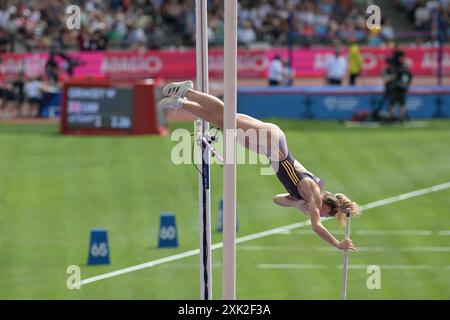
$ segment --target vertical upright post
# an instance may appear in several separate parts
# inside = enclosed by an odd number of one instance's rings
[[[437,74],[438,85],[442,85],[443,83],[443,58],[444,54],[443,50],[444,48],[445,34],[445,24],[443,14],[439,9],[434,9],[437,11],[436,14],[436,23],[438,47],[437,58],[438,59]]]
[[[342,287],[341,296],[342,300],[347,300],[347,291],[348,263],[348,250],[344,250],[344,261],[342,283]],[[346,222],[345,239],[348,239],[350,236],[350,211],[346,209]]]
[[[209,123],[198,118],[195,125],[196,135],[198,139],[198,155],[201,160],[201,172],[199,175],[199,209],[200,241],[200,298],[204,300],[212,300],[212,279],[211,256],[211,227],[210,182],[210,169],[209,165],[210,157],[209,149],[201,142],[204,135],[209,129]],[[196,0],[196,46],[197,90],[205,93],[209,93],[208,60],[207,14],[207,0]]]
[[[223,210],[224,214],[223,233],[223,300],[232,300],[236,299],[236,160],[236,126],[237,92],[237,0],[224,0],[225,39],[224,44],[224,152],[223,193],[224,206]]]
[[[289,15],[288,20],[288,25],[289,29],[288,34],[288,53],[289,67],[291,71],[293,69],[294,59],[294,27],[293,22],[294,18],[294,14],[292,11]]]

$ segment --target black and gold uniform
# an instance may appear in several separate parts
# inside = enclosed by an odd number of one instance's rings
[[[294,165],[295,159],[292,155],[288,149],[287,157],[283,157],[282,151],[277,151],[278,153],[279,159],[283,159],[285,160],[277,161],[271,160],[272,167],[276,170],[276,174],[278,178],[289,194],[294,197],[300,200],[304,200],[301,196],[298,189],[299,182],[306,177],[310,178],[314,181],[320,186],[322,186],[322,181],[317,177],[309,171],[301,172],[297,170]]]

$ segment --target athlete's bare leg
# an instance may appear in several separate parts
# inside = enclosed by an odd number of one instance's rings
[[[209,94],[204,93],[194,90],[188,90],[184,93],[184,97],[189,100],[197,103],[210,112],[220,118],[223,118],[223,113],[224,105],[222,101],[216,97]]]
[[[273,202],[278,205],[284,207],[296,207],[296,203],[300,200],[293,197],[287,193],[283,194],[279,194],[273,197]]]
[[[221,128],[223,124],[222,119],[217,117],[216,115],[212,113],[201,105],[196,102],[188,100],[187,100],[183,102],[183,109],[188,111],[194,115],[206,121],[211,123],[215,126],[219,128]]]
[[[237,142],[247,148],[257,153],[265,155],[270,155],[272,159],[279,158],[278,153],[273,150],[279,150],[279,145],[280,138],[283,134],[280,128],[274,124],[264,122],[244,114],[238,113],[236,117],[238,131]],[[183,108],[197,116],[207,121],[212,123],[219,128],[223,128],[223,117],[224,103],[219,99],[211,95],[193,90],[188,90],[183,94],[187,101],[183,103]],[[282,157],[286,157],[285,153]],[[274,142],[276,145],[274,148]]]
[[[236,114],[236,120],[237,130],[236,134],[237,142],[247,148],[259,154],[267,156],[271,160],[278,161],[287,157],[288,150],[285,135],[278,126],[272,123],[267,123],[243,114]],[[196,91],[192,89],[192,82],[186,81],[181,83],[172,83],[167,85],[163,90],[168,97],[162,100],[157,104],[161,108],[169,108],[178,109],[183,108],[194,115],[207,121],[213,124],[217,127],[223,129],[223,123],[224,103],[219,99],[211,95]]]
[[[224,103],[219,99],[211,95],[200,92],[193,90],[187,90],[184,97],[190,101],[195,102],[208,112],[213,117],[218,120],[215,122],[223,122],[223,117]],[[268,123],[263,122],[250,116],[237,113],[237,128],[245,130],[250,129],[264,129],[269,130],[273,129],[275,125]],[[224,126],[220,126],[221,129]]]

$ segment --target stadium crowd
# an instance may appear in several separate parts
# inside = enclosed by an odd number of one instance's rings
[[[0,4],[0,52],[13,51],[17,52],[43,50],[56,47],[67,49],[94,50],[141,47],[151,49],[166,47],[194,46],[195,37],[195,0],[2,0]],[[272,45],[284,44],[289,40],[287,35],[292,35],[291,40],[298,44],[307,45],[314,43],[329,43],[333,40],[344,40],[354,39],[363,44],[378,45],[394,40],[395,34],[392,26],[387,19],[383,19],[381,30],[368,31],[366,27],[366,8],[373,0],[240,0],[238,37],[242,46],[249,46],[258,43],[268,43]],[[405,13],[418,30],[429,30],[434,9],[442,5],[445,19],[450,26],[449,0],[395,0],[397,7]],[[209,36],[211,45],[219,45],[223,42],[223,0],[209,0]],[[66,27],[66,7],[75,4],[81,8],[81,30],[74,32]]]
[[[32,51],[58,47],[85,50],[94,50],[141,47],[152,49],[167,47],[193,46],[195,39],[195,0],[45,0],[6,0],[0,2],[0,52],[11,51]],[[241,45],[248,46],[258,43],[267,43],[274,45],[287,43],[289,33],[295,43],[305,45],[313,43],[329,43],[333,40],[345,41],[351,38],[370,45],[378,45],[394,40],[395,36],[393,28],[387,19],[383,19],[382,30],[368,31],[366,27],[366,7],[374,1],[366,0],[240,0],[238,37]],[[445,10],[445,20],[450,21],[449,0],[396,0],[398,6],[411,20],[418,29],[424,30],[430,26],[432,11],[441,4]],[[220,45],[223,40],[223,0],[209,0],[209,37],[212,45]],[[66,28],[66,8],[73,4],[79,5],[82,13],[81,22],[82,28],[77,33]]]
[[[65,49],[94,50],[141,47],[151,49],[166,47],[194,46],[195,37],[195,0],[45,0],[5,0],[0,2],[0,52],[11,51],[19,52],[45,50],[54,47]],[[363,43],[378,45],[395,39],[394,31],[389,21],[384,19],[381,31],[369,32],[366,27],[366,8],[372,1],[364,0],[240,0],[238,37],[242,46],[249,46],[257,43],[286,44],[289,33],[295,43],[305,45],[313,43],[330,43],[332,39],[344,41],[351,38]],[[414,17],[416,26],[424,27],[432,9],[438,3],[442,3],[447,9],[449,0],[432,0],[428,1],[412,0],[397,0],[399,6],[409,15]],[[211,45],[218,45],[223,42],[223,0],[209,0],[209,36]],[[66,27],[66,8],[74,3],[81,8],[81,30],[74,32]],[[448,9],[445,16],[449,18]],[[423,9],[425,5],[427,14]]]
[[[433,20],[433,13],[437,10],[441,9],[444,15],[444,18],[448,24],[450,21],[450,0],[395,0],[397,8],[405,12],[405,14],[408,18],[414,25],[417,30],[429,30],[432,28]]]
[[[94,51],[109,49],[149,49],[191,47],[195,45],[195,0],[1,0],[0,5],[0,53],[46,51],[51,53],[45,67],[47,73],[34,79],[26,79],[23,74],[13,81],[0,78],[0,114],[25,115],[34,116],[39,115],[39,106],[43,93],[58,85],[58,71],[55,54],[65,59],[70,67],[68,73],[79,63],[65,54],[66,50]],[[307,46],[319,43],[331,45],[336,43],[374,45],[392,44],[397,40],[393,27],[387,18],[383,16],[381,29],[369,30],[366,25],[366,9],[374,0],[239,0],[238,19],[238,39],[241,46],[254,46],[259,45],[282,46],[291,41],[297,45]],[[445,25],[450,26],[450,0],[394,0],[398,9],[408,17],[417,30],[432,30],[436,11],[440,14]],[[223,9],[223,0],[208,0],[209,41],[211,46],[222,46],[224,36]],[[65,10],[71,5],[77,5],[81,8],[80,30],[71,30],[66,24],[68,16]],[[338,68],[341,59],[329,64],[328,82],[341,82],[343,75],[341,71],[337,80],[334,71],[347,68]],[[354,84],[360,72],[357,62],[349,64],[352,77],[350,83]],[[289,65],[279,63],[279,69],[290,75]],[[287,76],[288,83],[292,83],[292,76]]]

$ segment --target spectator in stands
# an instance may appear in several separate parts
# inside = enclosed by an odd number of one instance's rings
[[[388,43],[391,42],[395,41],[395,33],[393,27],[390,22],[386,17],[382,22],[380,35],[384,41]]]
[[[283,64],[279,55],[276,55],[271,62],[269,66],[269,86],[278,86],[282,84],[284,77],[284,69]]]
[[[345,76],[347,69],[347,59],[342,55],[340,45],[336,45],[334,54],[328,57],[325,66],[327,81],[328,85],[342,85],[343,80]]]
[[[368,41],[367,41],[369,46],[379,46],[383,44],[383,40],[381,34],[381,29],[377,28],[373,28],[369,30],[368,37]]]
[[[425,2],[422,2],[415,10],[414,15],[415,25],[416,29],[421,30],[425,30],[429,29],[429,24],[431,16],[431,13]]]
[[[176,30],[181,32],[184,27],[183,22],[184,8],[181,1],[175,0],[166,0],[161,2],[163,3],[160,8],[162,17],[165,23],[173,25]]]
[[[276,44],[281,42],[282,32],[282,24],[281,20],[273,14],[269,14],[261,21],[261,25],[258,31],[260,35],[260,39],[267,42]]]
[[[194,28],[195,24],[194,14],[195,0],[111,0],[107,1],[87,0],[75,2],[81,6],[82,29],[78,32],[65,29],[65,9],[74,1],[66,0],[26,1],[16,0],[0,1],[0,28],[5,31],[6,37],[0,30],[0,49],[12,50],[16,48],[23,51],[48,50],[53,46],[61,49],[100,50],[110,44],[115,48],[128,48],[147,43],[147,47],[163,47],[184,45],[195,46]],[[276,0],[240,0],[238,23],[244,29],[242,45],[250,45],[261,40],[271,45],[281,45],[285,43],[289,28],[288,17],[293,16],[292,31],[296,42],[304,45],[338,39],[345,40],[352,36],[361,41],[367,38],[367,30],[365,26],[365,17],[366,1],[360,0],[292,0],[288,1]],[[223,36],[221,25],[218,21],[223,21],[223,1],[212,0],[208,1],[209,25],[210,31],[214,30],[216,38],[213,44],[220,44]],[[154,24],[153,28],[161,30],[163,36],[155,38],[148,44],[148,39],[151,35],[146,30],[147,22],[151,20]],[[430,4],[424,7],[430,12]],[[14,34],[14,39],[10,39],[9,34]]]
[[[250,20],[246,20],[243,25],[242,27],[238,27],[237,33],[238,43],[246,47],[249,47],[251,43],[254,43],[256,39],[256,34],[253,27],[252,23]]]
[[[94,51],[96,51],[107,50],[108,40],[106,36],[101,30],[98,30],[92,34],[89,44],[89,50]],[[139,42],[140,39],[134,42]]]
[[[90,46],[90,40],[88,34],[87,28],[85,26],[81,26],[81,28],[79,32],[78,33],[77,38],[78,50],[83,51],[88,51]]]
[[[211,46],[223,46],[224,38],[224,22],[217,17],[216,16],[212,16],[209,20],[208,32],[208,36],[209,42]]]
[[[362,70],[363,62],[362,55],[361,55],[359,47],[356,41],[356,39],[352,39],[351,46],[350,44],[349,51],[348,59],[349,69],[349,75],[350,73],[349,84],[353,87],[356,83],[357,78],[360,76]]]
[[[8,37],[5,31],[0,27],[0,53],[4,53],[9,52],[11,48],[10,47],[10,43],[8,39]]]
[[[450,27],[450,10],[446,10],[441,3],[432,13],[432,38],[434,42],[444,42],[450,30],[449,25]],[[449,4],[450,4],[450,0],[446,0]]]
[[[160,27],[157,26],[153,19],[150,19],[147,24],[146,27],[145,31],[146,37],[146,47],[151,50],[160,49],[162,46],[164,36],[163,32]]]

